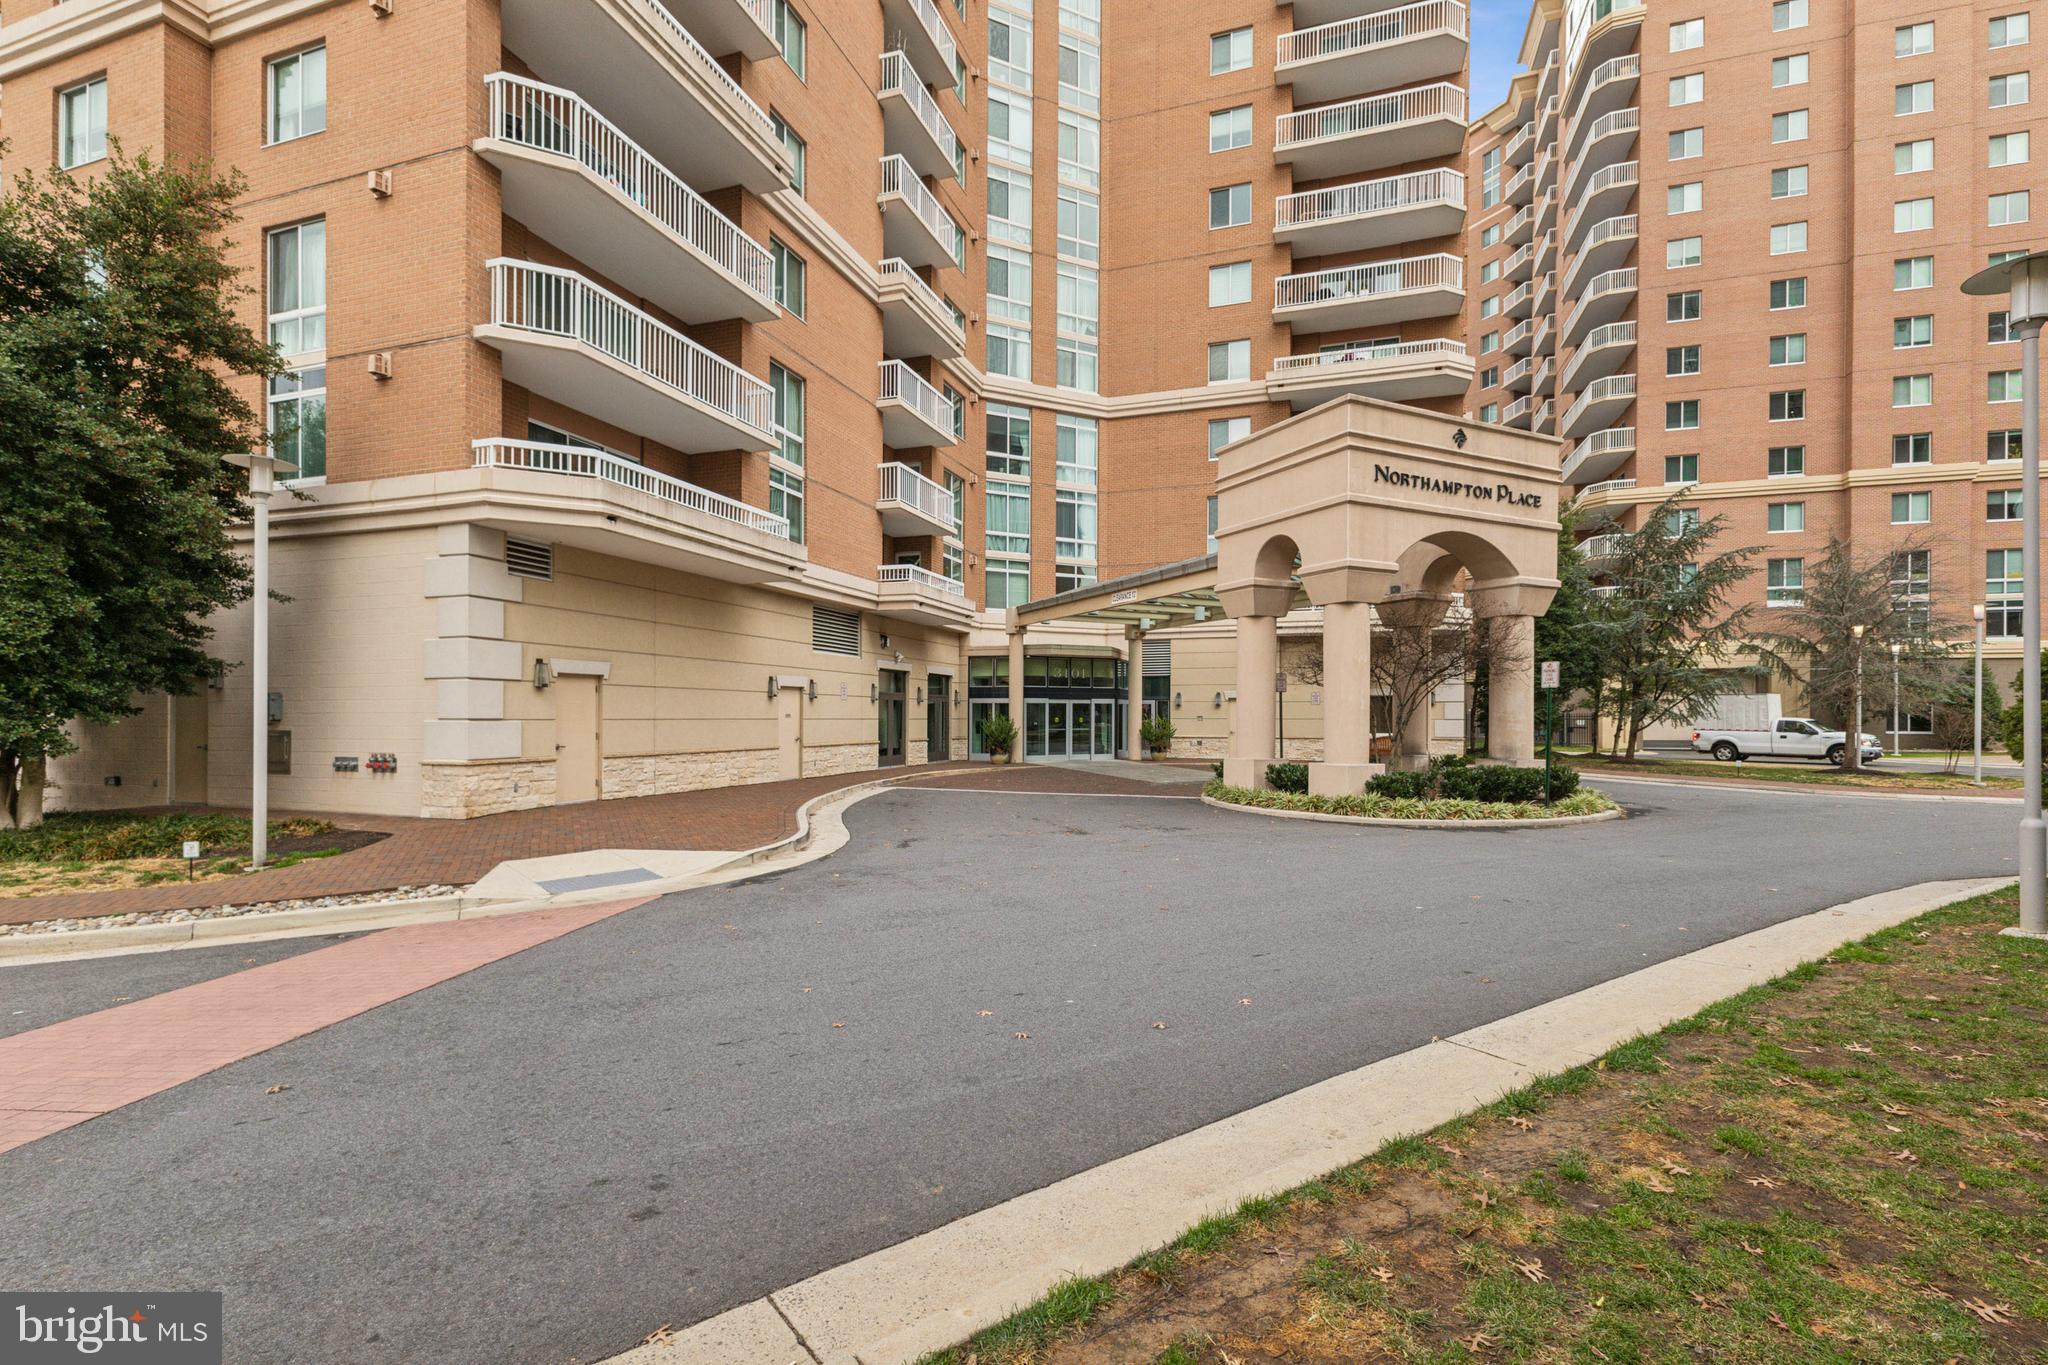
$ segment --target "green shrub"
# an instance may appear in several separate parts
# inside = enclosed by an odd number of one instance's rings
[[[1332,814],[1384,819],[1442,821],[1557,818],[1598,814],[1613,810],[1615,804],[1601,792],[1586,790],[1547,806],[1539,802],[1498,803],[1446,798],[1424,799],[1391,798],[1372,792],[1356,796],[1317,796],[1279,791],[1236,788],[1215,780],[1205,788],[1205,794],[1215,800],[1254,808]]]
[[[1277,791],[1300,794],[1308,792],[1308,769],[1305,763],[1282,762],[1269,764],[1266,770],[1266,780],[1269,787]]]
[[[1368,793],[1392,799],[1419,800],[1430,795],[1433,787],[1433,776],[1427,771],[1401,771],[1382,774],[1371,778],[1367,785]]]
[[[1175,728],[1170,719],[1163,715],[1155,715],[1142,720],[1140,728],[1140,737],[1145,746],[1153,753],[1163,753],[1169,750],[1176,733]]]
[[[1015,723],[1005,714],[991,713],[983,720],[981,729],[985,749],[989,752],[1009,752],[1014,744],[1016,733]]]
[[[1445,756],[1433,759],[1426,770],[1384,774],[1369,781],[1368,790],[1374,795],[1397,800],[1452,800],[1515,804],[1542,801],[1544,794],[1544,775],[1542,769],[1525,769],[1496,765],[1475,765],[1462,756]],[[1579,773],[1567,765],[1557,764],[1551,769],[1551,799],[1560,801],[1578,791]]]

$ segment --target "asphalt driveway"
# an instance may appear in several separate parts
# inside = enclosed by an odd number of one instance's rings
[[[852,809],[853,844],[822,862],[750,883],[664,898],[0,1156],[0,1282],[16,1288],[225,1288],[230,1362],[588,1362],[980,1208],[1314,1082],[1713,941],[1858,896],[1911,883],[2010,872],[2015,838],[2003,806],[1617,786],[1637,818],[1568,830],[1484,833],[1394,832],[1262,819],[1179,800],[895,790]],[[54,1012],[68,989],[118,996],[126,958],[38,993],[32,967],[0,970],[0,1016],[17,989]]]

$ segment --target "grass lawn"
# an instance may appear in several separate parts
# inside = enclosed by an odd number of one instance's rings
[[[930,1361],[934,1365],[1100,1362],[1242,1365],[1257,1361],[2048,1361],[2048,948],[1996,934],[2017,917],[2013,892],[1959,903],[1877,936],[1446,1126],[1281,1196],[1252,1202],[1107,1277],[1067,1282],[1041,1303]]]
[[[118,812],[61,812],[48,815],[42,825],[31,829],[0,831],[0,899],[148,885],[187,879],[189,868],[180,854],[184,840],[198,839],[205,854],[191,871],[199,880],[242,874],[252,826],[246,817],[201,812],[146,815]],[[344,851],[346,841],[323,848],[326,837],[336,834],[335,825],[325,820],[295,818],[269,822],[270,839],[278,851],[268,865],[279,867]]]
[[[2020,790],[2022,783],[2018,778],[1987,775],[1981,788],[1972,783],[1967,771],[1950,774],[1883,770],[1882,765],[1856,773],[1845,773],[1827,764],[1795,766],[1766,762],[1726,763],[1713,760],[1611,760],[1581,752],[1559,755],[1582,772],[1590,774],[1675,776],[1903,791],[1979,792]]]

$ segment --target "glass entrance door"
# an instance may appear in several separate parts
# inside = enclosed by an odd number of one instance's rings
[[[949,704],[952,681],[947,675],[929,674],[927,688],[927,761],[933,764],[950,760],[950,709]]]
[[[1115,720],[1117,707],[1114,701],[1095,701],[1093,705],[1094,739],[1093,746],[1093,756],[1100,758],[1114,758],[1117,749]]]
[[[894,670],[881,670],[879,678],[878,713],[878,766],[901,765],[905,760],[906,672]]]

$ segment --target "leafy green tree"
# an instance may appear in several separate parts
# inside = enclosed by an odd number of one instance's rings
[[[2024,695],[2016,695],[2012,703],[1998,711],[1997,729],[1991,730],[1987,720],[1987,731],[2003,746],[2010,757],[2017,761],[2024,761]],[[2043,697],[2043,734],[2048,737],[2048,696]],[[2048,648],[2044,648],[2042,657],[2044,677],[2048,677]],[[1992,686],[1987,678],[1987,708],[1994,694]],[[2016,681],[2016,694],[2023,692],[2022,682]],[[2048,749],[2048,743],[2044,743],[2044,749]]]
[[[1557,661],[1560,665],[1560,691],[1565,699],[1581,694],[1598,701],[1601,670],[1600,637],[1592,627],[1598,610],[1592,575],[1577,542],[1582,513],[1574,501],[1561,508],[1557,556],[1559,588],[1547,612],[1536,620],[1535,650],[1538,661]],[[1598,717],[1596,712],[1596,747]]]
[[[1609,751],[1634,757],[1648,728],[1660,723],[1690,723],[1757,670],[1737,658],[1754,614],[1748,605],[1730,607],[1729,600],[1736,588],[1753,574],[1757,546],[1713,550],[1726,525],[1723,517],[1701,518],[1674,495],[1641,514],[1641,524],[1633,532],[1607,528],[1599,562],[1590,566],[1609,590],[1589,598],[1584,638],[1597,663],[1599,707],[1615,722]]]
[[[248,596],[248,569],[231,548],[227,525],[245,515],[242,476],[224,457],[261,448],[262,426],[236,379],[276,372],[277,354],[236,316],[235,301],[246,292],[225,257],[240,180],[125,156],[117,148],[94,179],[23,174],[0,200],[0,662],[0,825],[39,819],[43,761],[73,747],[66,729],[75,722],[109,723],[133,712],[138,693],[188,692],[207,677],[210,614]]]

